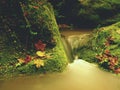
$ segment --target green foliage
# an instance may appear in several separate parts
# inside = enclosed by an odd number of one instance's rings
[[[36,68],[34,64],[32,63],[34,62],[29,62],[29,63],[21,67],[18,67],[17,70],[19,73],[24,74],[30,74],[35,73],[37,69]]]
[[[58,17],[58,22],[61,23],[73,24],[78,27],[95,27],[99,25],[103,26],[108,25],[110,25],[119,21],[120,19],[120,14],[119,16],[120,10],[119,12],[120,7],[120,3],[119,0],[93,0],[95,1],[91,0],[69,0],[59,1],[55,1],[58,3],[54,3],[54,1],[52,0],[49,1],[52,2],[52,3],[54,7],[58,12],[59,13],[58,16],[63,15],[62,16],[64,17],[60,18]],[[61,6],[56,6],[59,5],[60,3],[60,5]],[[60,2],[61,3],[62,3],[61,5]]]

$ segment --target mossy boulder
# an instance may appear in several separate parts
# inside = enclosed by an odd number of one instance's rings
[[[36,1],[32,0],[28,0],[26,1],[22,0],[20,3],[18,0],[17,4],[18,2],[20,12],[18,14],[18,11],[14,8],[15,2],[12,7],[8,7],[13,11],[10,15],[14,17],[9,18],[10,16],[5,14],[5,13],[0,15],[1,22],[0,31],[2,32],[1,34],[3,37],[0,36],[2,45],[4,45],[4,47],[2,48],[0,48],[2,53],[0,53],[0,75],[13,74],[13,75],[18,74],[28,74],[37,73],[56,72],[62,72],[66,67],[68,63],[68,61],[62,44],[58,26],[55,18],[53,9],[50,3],[49,3],[45,0],[38,0]],[[8,1],[12,4],[13,1]],[[35,54],[38,52],[39,52],[39,54]],[[22,24],[19,22],[23,22]],[[9,45],[6,44],[9,43]],[[4,32],[4,37],[3,35]],[[21,18],[22,16],[22,20]],[[11,20],[11,24],[10,22]],[[23,36],[22,34],[23,32]],[[9,42],[10,40],[10,44]]]
[[[78,49],[78,52],[79,58],[83,58],[81,59],[86,60],[89,62],[95,62],[99,64],[99,65],[105,69],[116,73],[120,73],[120,47],[119,49],[120,45],[120,22],[116,23],[110,26],[103,27],[99,29],[95,32],[94,33],[92,37],[89,41],[87,45],[82,47]],[[83,54],[84,52],[84,56]]]

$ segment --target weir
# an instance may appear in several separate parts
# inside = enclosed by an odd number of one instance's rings
[[[61,35],[62,38],[62,42],[67,56],[69,61],[72,62],[73,62],[74,59],[78,59],[77,56],[76,52],[77,54],[77,49],[81,48],[82,46],[86,45],[90,37],[90,34],[82,34],[84,35],[80,34],[82,35],[71,35],[67,37],[63,35]]]

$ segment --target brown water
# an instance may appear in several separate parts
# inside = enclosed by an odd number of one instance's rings
[[[71,30],[67,29],[64,29],[59,32],[61,32],[62,40],[66,53],[66,55],[67,55],[70,62],[71,62],[75,59],[74,58],[78,57],[76,56],[76,52],[77,48],[78,48],[86,44],[86,43],[90,37],[90,33],[91,34],[93,30],[89,29],[76,29],[72,30],[71,28]]]
[[[92,33],[93,30],[89,29],[77,29],[73,30],[65,29],[66,30],[62,30],[60,31],[62,35],[65,35],[63,36],[68,37],[72,35],[77,35],[88,34]]]
[[[75,60],[73,63],[69,64],[66,70],[62,73],[58,73],[42,75],[27,76],[25,77],[14,78],[10,80],[2,81],[0,81],[0,90],[120,90],[120,76],[115,75],[111,73],[101,70],[95,65],[82,60]],[[66,32],[62,34],[69,36],[75,34],[81,34],[82,32],[84,33],[89,33],[85,31],[80,32],[80,31],[75,32],[75,31],[69,33],[65,31]]]
[[[74,63],[68,65],[67,70],[65,72],[61,73],[45,75],[40,75],[24,77],[21,77],[6,81],[1,81],[0,84],[0,90],[120,90],[120,77],[104,71],[100,70],[96,65],[88,63],[82,60],[75,60]]]

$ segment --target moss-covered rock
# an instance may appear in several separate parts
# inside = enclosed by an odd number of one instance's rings
[[[0,31],[2,32],[1,36],[4,32],[5,33],[4,37],[6,37],[6,38],[5,43],[3,39],[2,44],[6,45],[5,46],[4,49],[6,50],[1,49],[2,53],[0,53],[0,58],[2,58],[0,61],[0,75],[13,74],[29,74],[36,73],[55,72],[62,72],[65,68],[67,66],[68,62],[63,46],[61,40],[61,38],[54,14],[53,8],[52,7],[50,3],[49,3],[45,0],[36,0],[38,1],[31,0],[23,1],[25,0],[18,2],[20,7],[21,12],[20,14],[16,14],[18,13],[17,10],[14,10],[16,8],[13,8],[14,15],[12,14],[13,16],[22,15],[23,19],[21,20],[25,23],[23,25],[17,28],[12,24],[12,26],[9,20],[7,24],[6,22],[9,18],[9,14],[8,16],[3,16],[2,14],[0,19],[3,21],[0,23],[4,25],[2,26],[1,24],[0,29]],[[8,47],[6,43],[12,38],[7,37],[6,36],[7,31],[11,30],[9,31],[11,32],[7,34],[10,36],[14,36],[16,38],[13,38],[9,46]],[[17,21],[13,19],[14,24],[19,21],[20,18],[19,17],[15,17],[19,20]],[[21,28],[21,33],[23,30],[23,36],[19,31]],[[18,27],[21,24],[17,24]],[[11,2],[10,2],[11,4],[13,3]],[[4,38],[2,37],[0,37],[0,38]],[[15,39],[15,44],[14,42]],[[16,47],[18,48],[13,48]]]
[[[80,59],[81,58],[90,62],[93,61],[91,62],[96,62],[102,67],[105,69],[112,71],[116,73],[120,73],[120,47],[119,49],[120,45],[120,22],[117,23],[110,26],[103,27],[97,30],[98,31],[94,33],[92,38],[91,38],[86,46],[82,46],[84,47],[78,49],[78,53]],[[83,54],[84,52],[84,56]]]

